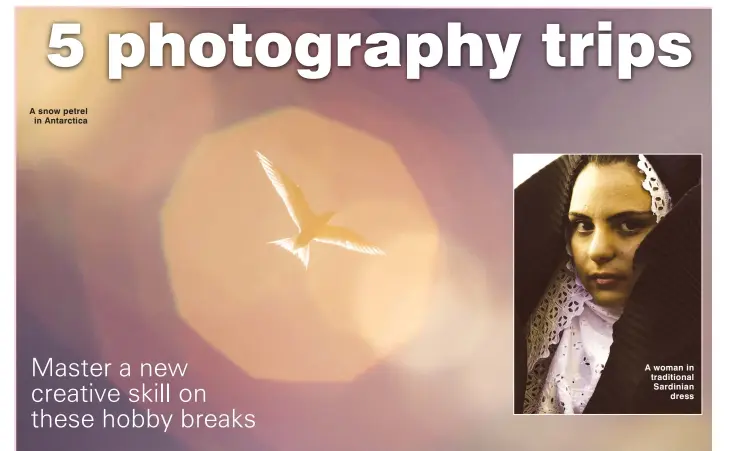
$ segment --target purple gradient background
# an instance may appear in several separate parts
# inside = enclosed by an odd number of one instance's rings
[[[691,451],[710,448],[710,382],[704,388],[704,416],[536,418],[512,416],[512,153],[704,153],[705,276],[710,276],[711,160],[711,10],[437,10],[17,9],[17,223],[18,449],[22,451],[85,450],[230,451],[470,451],[498,449]],[[435,32],[444,36],[447,21],[462,21],[466,32],[524,34],[508,80],[489,81],[486,68],[425,69],[421,81],[405,81],[403,68],[372,70],[360,66],[337,68],[321,82],[301,80],[294,64],[279,70],[234,68],[228,61],[216,69],[139,68],[125,71],[122,82],[106,81],[106,34],[133,31],[146,35],[148,21],[165,21],[165,29],[190,36],[207,30],[227,36],[233,23],[245,22],[254,35],[276,30],[294,37],[301,32]],[[187,408],[221,413],[234,408],[256,414],[257,426],[250,430],[33,429],[30,420],[32,387],[79,386],[79,380],[31,380],[31,357],[65,360],[188,362],[188,375],[172,387],[204,387],[209,402]],[[396,253],[383,264],[328,250],[314,250],[315,271],[303,272],[290,256],[263,243],[291,234],[290,222],[253,157],[257,147],[302,184],[319,205],[347,212],[347,220]],[[565,32],[590,32],[605,18],[614,21],[614,32],[686,32],[692,39],[693,62],[686,69],[668,70],[656,64],[636,71],[633,81],[618,81],[616,69],[597,68],[592,53],[583,69],[549,69],[539,37],[548,22],[560,22]],[[82,22],[86,61],[74,70],[53,69],[46,61],[49,23],[62,20]],[[27,113],[31,107],[89,107],[87,126],[35,126]],[[705,284],[705,381],[710,381],[710,277]],[[142,381],[115,376],[95,384],[129,388]],[[64,405],[64,412],[95,412],[103,406]],[[152,405],[137,406],[176,413],[181,406]],[[132,405],[104,406],[130,412]]]

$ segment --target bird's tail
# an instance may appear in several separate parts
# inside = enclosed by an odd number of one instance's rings
[[[295,248],[295,242],[294,238],[285,238],[279,240],[271,241],[267,244],[274,244],[286,250],[296,256],[301,262],[307,270],[309,262],[310,256],[310,250],[309,245],[304,246],[299,248]]]

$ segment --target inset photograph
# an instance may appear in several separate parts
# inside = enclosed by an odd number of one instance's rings
[[[702,410],[702,156],[698,154],[660,155],[601,154],[597,155],[548,155],[514,154],[514,190],[515,414],[700,414]]]

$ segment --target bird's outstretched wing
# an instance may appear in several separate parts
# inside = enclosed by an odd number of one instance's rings
[[[368,243],[364,238],[352,231],[346,228],[337,226],[324,226],[314,239],[315,241],[342,247],[348,250],[371,255],[385,255],[384,251],[378,247]]]
[[[286,250],[294,255],[301,261],[307,271],[308,267],[310,258],[310,249],[307,245],[303,247],[296,249],[294,241],[292,238],[286,238],[269,242],[268,244],[274,244]]]
[[[302,225],[306,218],[310,217],[312,213],[301,189],[288,177],[283,173],[277,169],[271,161],[258,151],[256,153],[263,168],[269,179],[286,207],[291,218],[298,228],[302,230]]]

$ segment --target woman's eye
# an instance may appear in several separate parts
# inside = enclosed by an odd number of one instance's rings
[[[584,232],[588,232],[593,230],[593,225],[589,223],[580,221],[579,221],[574,224],[575,231],[582,233]]]
[[[640,222],[636,221],[625,221],[621,223],[620,227],[623,232],[630,233],[636,232],[641,229],[643,225]]]

